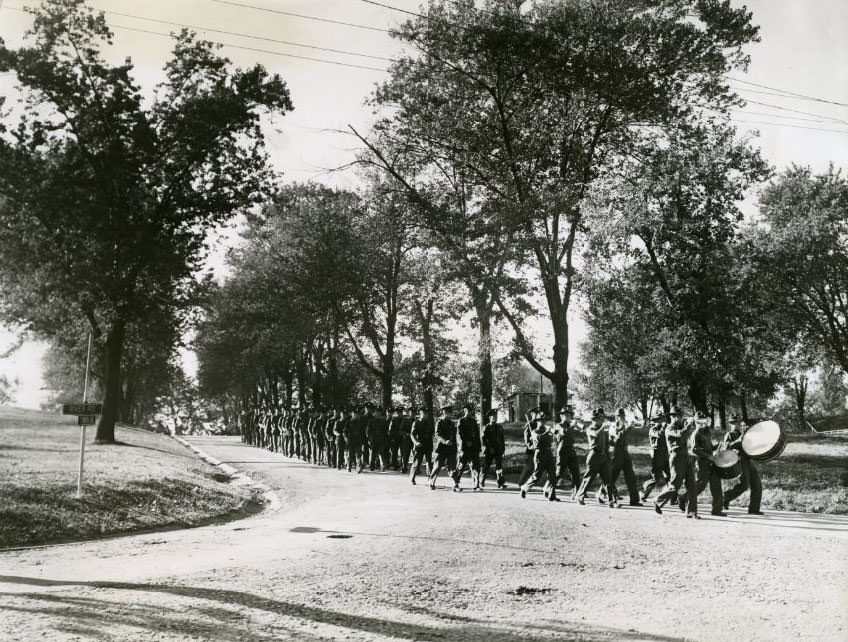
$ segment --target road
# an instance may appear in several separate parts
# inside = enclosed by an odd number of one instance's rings
[[[522,501],[515,490],[451,493],[446,476],[437,490],[411,485],[399,473],[350,473],[329,470],[242,445],[233,437],[190,438],[198,447],[275,488],[283,501],[280,509],[228,524],[0,553],[0,640],[454,640],[509,642],[545,640],[710,641],[848,641],[848,518],[770,512],[764,517],[749,517],[735,510],[728,518],[685,519],[675,508],[658,517],[650,508],[611,509],[597,504],[549,503],[536,491]]]

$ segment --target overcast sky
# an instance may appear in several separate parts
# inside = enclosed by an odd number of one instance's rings
[[[161,68],[172,47],[168,37],[147,32],[166,33],[180,27],[144,18],[197,27],[200,36],[229,45],[223,50],[238,66],[259,62],[286,79],[296,109],[268,128],[268,141],[274,164],[292,181],[314,180],[340,186],[357,187],[354,172],[327,172],[350,162],[355,145],[350,137],[332,132],[346,129],[349,123],[366,130],[372,118],[371,110],[362,103],[377,81],[385,78],[386,59],[397,55],[399,47],[384,30],[405,19],[403,13],[357,0],[91,0],[90,5],[105,10],[115,32],[115,45],[108,57],[116,61],[130,55],[137,68],[137,80],[150,89],[161,77]],[[787,92],[848,105],[848,3],[844,0],[759,0],[733,3],[748,5],[761,29],[762,42],[749,48],[751,63],[748,73],[733,76],[759,86],[732,83],[750,103],[736,118],[742,131],[758,129],[764,157],[779,170],[792,162],[823,170],[830,162],[848,169],[848,107],[789,96]],[[14,356],[0,362],[0,371],[19,377],[18,405],[36,407],[41,399],[40,347],[29,343]],[[0,35],[10,47],[19,45],[30,20],[18,8],[32,3],[21,0],[0,0]],[[376,28],[366,29],[291,16],[280,12],[294,13]],[[413,11],[419,7],[419,0],[386,0],[382,3]],[[14,77],[0,75],[0,93],[13,93]],[[0,353],[12,338],[0,336]],[[323,50],[344,50],[364,55],[356,56]],[[324,49],[274,42],[285,41]],[[343,66],[328,61],[358,66]]]

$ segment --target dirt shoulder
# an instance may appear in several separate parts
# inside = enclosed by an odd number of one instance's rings
[[[83,498],[75,499],[79,452],[79,431],[74,418],[27,410],[3,408],[0,412],[0,496],[4,497],[0,510],[0,548],[23,546],[102,537],[145,530],[191,526],[254,512],[257,506],[255,493],[248,488],[228,483],[225,476],[167,436],[125,427],[116,427],[116,445],[92,444],[93,430],[89,427],[85,452]]]

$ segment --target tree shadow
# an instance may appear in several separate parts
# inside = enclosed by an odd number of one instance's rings
[[[684,642],[681,638],[584,625],[565,621],[547,621],[530,625],[522,623],[492,623],[481,619],[438,614],[444,626],[433,626],[372,616],[354,614],[280,600],[242,591],[160,584],[88,581],[63,581],[17,576],[0,576],[0,582],[43,587],[88,587],[113,590],[158,593],[216,603],[184,605],[145,604],[119,596],[115,601],[98,598],[68,596],[54,591],[46,592],[2,593],[7,597],[31,602],[23,606],[7,605],[6,610],[24,615],[49,615],[56,630],[71,632],[83,631],[95,639],[110,639],[116,626],[132,627],[146,633],[181,632],[212,641],[225,642],[245,639],[247,633],[252,640],[263,642],[281,639],[281,629],[287,631],[286,639],[317,639],[322,632],[304,633],[298,621],[292,628],[279,621],[264,627],[246,609],[318,625],[329,625],[353,630],[360,633],[414,640],[459,639],[471,642],[538,642],[568,636],[587,642],[616,640],[654,642]]]

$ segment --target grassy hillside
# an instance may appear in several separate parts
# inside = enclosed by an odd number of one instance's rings
[[[82,500],[75,499],[80,433],[75,417],[0,407],[0,547],[99,537],[135,530],[194,524],[253,507],[249,490],[226,483],[226,478],[169,437],[126,427],[115,428],[118,445],[93,445],[93,427],[88,427],[85,454],[84,490]]]

